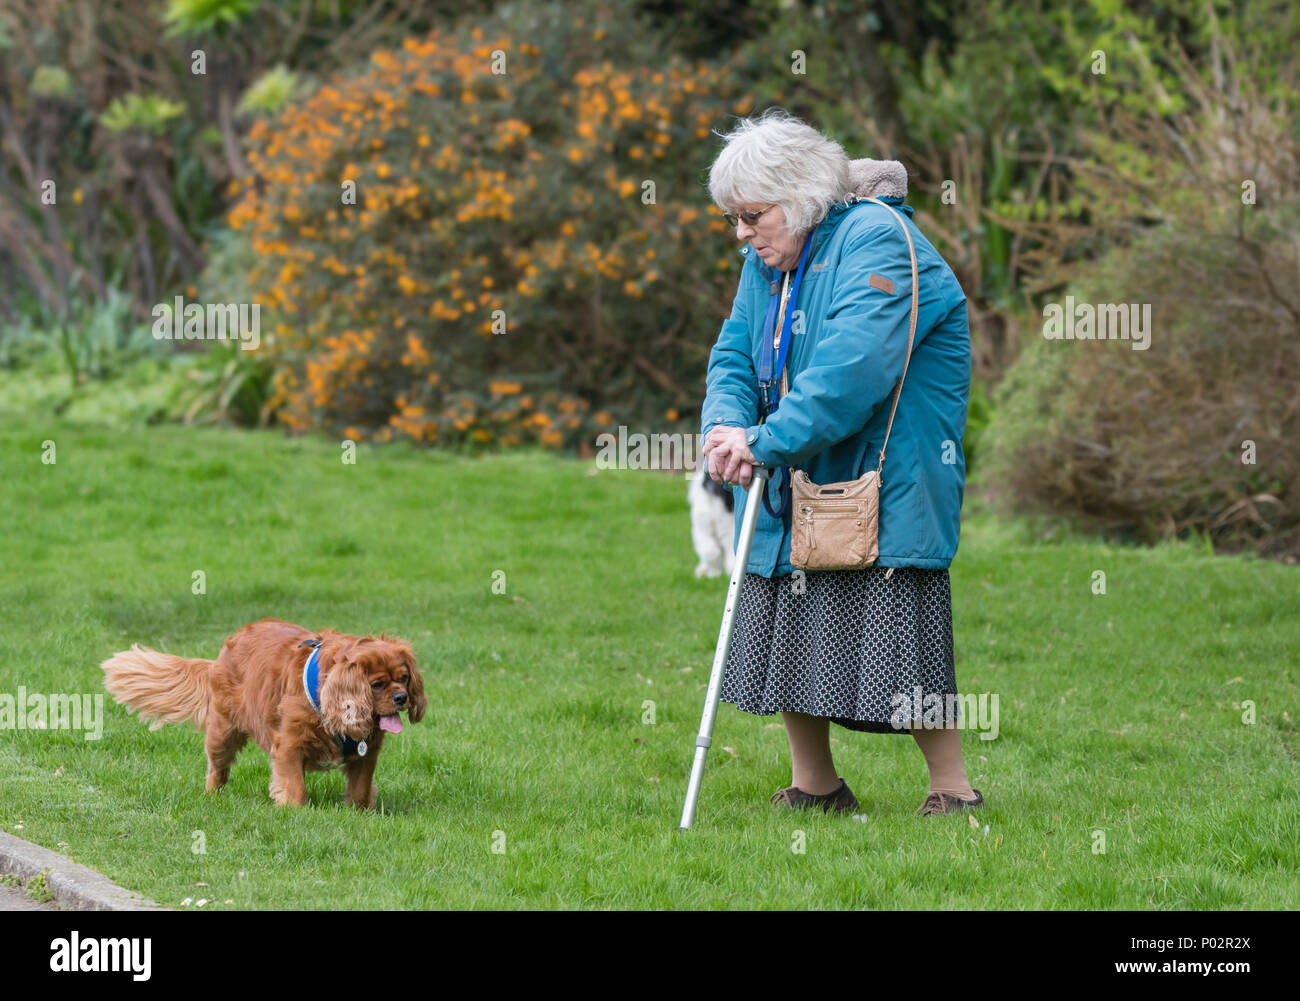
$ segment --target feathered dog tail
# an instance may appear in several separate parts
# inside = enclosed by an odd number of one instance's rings
[[[173,656],[133,644],[130,650],[118,653],[100,665],[105,673],[105,687],[115,695],[115,701],[139,712],[141,719],[153,720],[149,728],[154,731],[169,722],[191,722],[200,732],[205,730],[210,701],[209,671],[216,661]]]

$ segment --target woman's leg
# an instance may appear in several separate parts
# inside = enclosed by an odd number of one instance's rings
[[[960,741],[960,730],[955,727],[943,728],[915,728],[910,731],[924,754],[930,774],[930,791],[947,793],[962,799],[971,800],[975,798],[964,767]]]
[[[792,769],[792,786],[812,795],[824,795],[835,791],[839,786],[840,781],[835,769],[829,744],[829,718],[817,717],[795,712],[782,712],[791,749]]]

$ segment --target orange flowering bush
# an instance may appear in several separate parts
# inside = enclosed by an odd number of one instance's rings
[[[376,51],[363,71],[331,80],[311,96],[251,130],[249,159],[255,174],[245,182],[227,221],[249,243],[255,264],[247,278],[253,294],[273,318],[263,345],[279,362],[275,397],[281,419],[294,429],[320,428],[379,441],[402,437],[425,442],[573,446],[613,423],[634,423],[699,408],[708,349],[726,312],[741,261],[730,231],[707,197],[706,172],[729,116],[753,111],[738,65],[667,60],[622,70],[610,59],[639,44],[632,27],[580,17],[540,27],[465,28],[408,40],[397,50]]]

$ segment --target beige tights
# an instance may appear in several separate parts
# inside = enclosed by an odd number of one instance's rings
[[[795,712],[783,712],[792,758],[792,785],[812,795],[823,795],[834,791],[839,784],[829,744],[829,719]],[[930,791],[947,793],[962,799],[974,799],[974,793],[969,783],[963,762],[959,729],[952,727],[944,729],[912,729],[911,733],[924,755],[930,774]]]
[[[911,733],[924,754],[930,774],[930,791],[947,793],[966,800],[974,799],[974,793],[968,779],[963,762],[959,729],[951,727],[939,729],[912,729]]]

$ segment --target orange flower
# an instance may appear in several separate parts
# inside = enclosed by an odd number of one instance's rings
[[[413,334],[408,333],[406,339],[407,348],[411,357],[422,365],[427,365],[431,360],[429,355],[424,346],[417,337]]]

